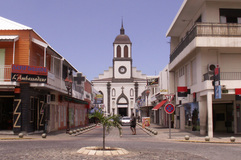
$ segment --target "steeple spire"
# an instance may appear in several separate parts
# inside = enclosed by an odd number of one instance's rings
[[[123,16],[122,18],[122,23],[120,31],[120,34],[125,34],[125,31],[123,25]]]

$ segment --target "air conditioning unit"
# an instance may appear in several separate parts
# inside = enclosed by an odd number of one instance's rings
[[[214,72],[214,71],[217,66],[214,64],[208,64],[207,69],[208,72]]]

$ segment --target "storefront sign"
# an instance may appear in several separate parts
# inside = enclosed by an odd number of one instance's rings
[[[40,83],[47,83],[47,76],[41,75],[30,75],[24,74],[12,73],[11,77],[11,81],[21,82],[25,82]]]
[[[12,73],[26,74],[31,75],[43,75],[47,76],[48,74],[48,69],[46,67],[36,66],[20,65],[18,65],[12,64]]]
[[[12,68],[11,81],[22,82],[42,83],[47,83],[47,81],[48,69],[45,67],[37,66],[19,65],[12,64]]]

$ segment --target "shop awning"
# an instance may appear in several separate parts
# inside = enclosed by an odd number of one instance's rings
[[[152,110],[157,110],[167,102],[167,100],[163,100],[163,101],[156,105]]]

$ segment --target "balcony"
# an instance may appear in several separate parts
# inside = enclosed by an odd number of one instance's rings
[[[221,72],[220,75],[220,80],[241,80],[241,72]],[[209,73],[206,73],[202,76],[204,76],[204,81],[209,80],[213,80],[213,74]]]
[[[10,82],[11,80],[11,65],[7,65],[3,66],[0,66],[0,82]]]
[[[189,45],[192,41],[195,38],[199,36],[202,37],[241,37],[241,24],[228,24],[210,23],[196,23],[189,31],[187,34],[177,46],[174,50],[170,56],[170,63]]]

